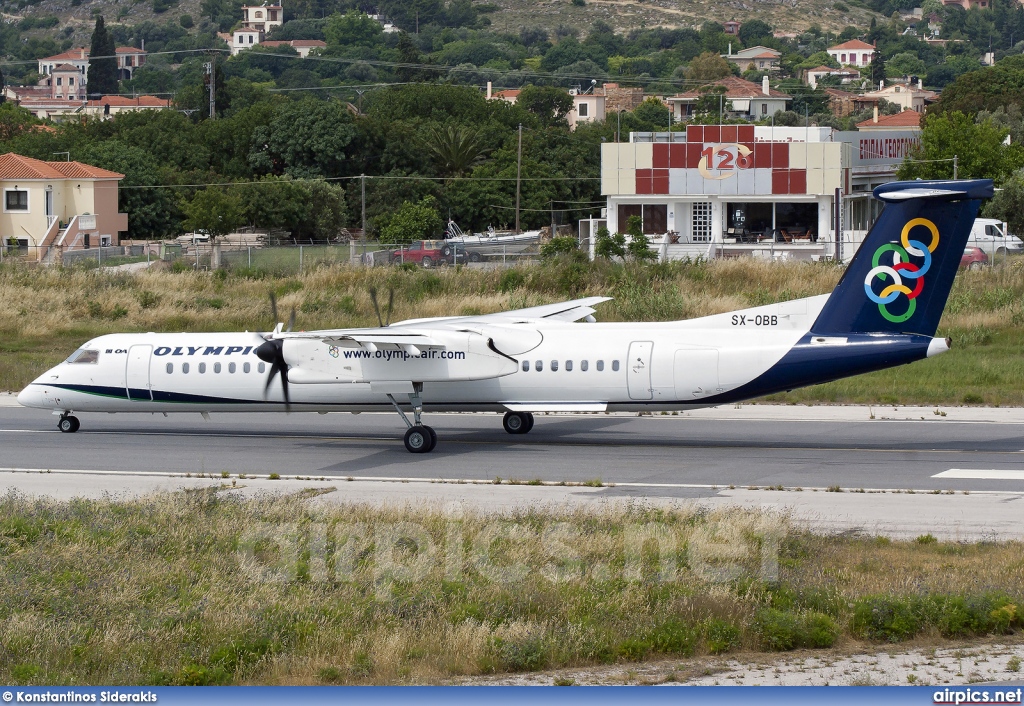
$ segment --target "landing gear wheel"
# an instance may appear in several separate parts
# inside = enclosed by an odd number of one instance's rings
[[[532,413],[508,412],[504,416],[502,421],[503,427],[508,434],[526,434],[532,429],[534,421]]]
[[[436,434],[430,427],[424,426],[413,426],[408,429],[404,438],[404,442],[407,449],[410,453],[427,453],[433,449],[436,444]]]
[[[73,433],[78,431],[80,427],[80,421],[76,417],[68,415],[69,416],[61,416],[58,422],[58,429],[64,433]]]

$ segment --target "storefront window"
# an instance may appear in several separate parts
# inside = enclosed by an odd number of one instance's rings
[[[727,203],[727,237],[735,237],[741,242],[748,240],[754,240],[770,232],[773,223],[772,214],[773,204],[753,202],[745,203]]]
[[[633,216],[639,216],[642,221],[642,233],[647,234],[664,234],[667,230],[667,204],[646,205],[632,204],[618,206],[618,232],[626,233],[628,219]]]
[[[818,211],[818,203],[779,203],[775,205],[776,217],[776,228],[779,234],[778,239],[785,241],[800,240],[817,241]]]

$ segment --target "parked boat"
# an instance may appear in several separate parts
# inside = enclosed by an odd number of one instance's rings
[[[463,245],[470,261],[479,261],[485,257],[498,256],[520,253],[535,245],[539,244],[541,231],[537,230],[525,231],[521,233],[514,233],[510,231],[498,231],[491,227],[484,233],[466,234],[454,221],[449,220],[445,235],[446,240]]]

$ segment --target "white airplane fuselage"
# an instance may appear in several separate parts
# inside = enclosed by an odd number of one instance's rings
[[[316,340],[290,342],[285,354],[289,367],[291,410],[317,412],[391,410],[387,392],[402,393],[404,381],[420,379],[416,366],[442,366],[460,380],[425,382],[422,392],[425,411],[669,411],[718,404],[774,367],[805,337],[826,299],[825,295],[692,320],[655,323],[576,323],[557,321],[515,324],[531,349],[507,359],[488,353],[466,333],[466,345],[412,355],[400,349],[370,351],[363,347],[338,347]],[[265,338],[255,333],[108,334],[89,341],[81,350],[96,351],[95,362],[65,362],[44,373],[18,396],[22,405],[64,412],[252,412],[285,410],[282,389],[273,382],[266,391],[267,367],[254,353]],[[845,339],[819,342],[820,353],[830,355],[849,342]],[[940,352],[945,347],[925,343],[918,358]]]

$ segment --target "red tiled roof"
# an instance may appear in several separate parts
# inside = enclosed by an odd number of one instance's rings
[[[273,48],[287,45],[290,46],[290,42],[286,40],[272,40],[268,41],[260,42],[260,46],[269,47]]]
[[[59,179],[68,178],[121,179],[125,175],[77,162],[48,162],[12,153],[0,155],[0,179],[8,180],[27,179]]]
[[[89,49],[85,48],[75,48],[60,54],[44,58],[39,61],[56,61],[79,60],[87,59],[89,55]]]
[[[517,98],[520,93],[520,89],[507,89],[492,93],[492,97],[497,98]]]
[[[725,87],[726,91],[724,95],[728,98],[758,98],[765,97],[761,85],[733,76],[729,76],[715,81],[708,85]],[[695,90],[678,94],[672,98],[696,99],[705,94]],[[770,88],[768,97],[790,99],[789,95]]]
[[[57,65],[53,67],[52,71],[62,71],[79,72],[79,68],[67,63],[63,63]]]
[[[868,50],[866,49],[874,50],[875,47],[860,40],[854,39],[829,48],[829,51],[836,50]]]
[[[866,127],[920,127],[921,113],[911,110],[905,110],[900,113],[891,115],[879,116],[877,122],[872,118],[861,122],[857,124],[857,128]]]
[[[143,54],[147,53],[144,50],[132,47],[117,47],[115,51],[118,54]]]
[[[109,95],[104,95],[99,99],[91,100],[87,101],[89,106],[100,106],[109,105],[113,107],[168,107],[170,104],[170,99],[161,98],[157,96],[147,95],[133,96]]]
[[[292,47],[319,47],[324,48],[328,45],[322,40],[309,39],[307,40],[300,39],[298,40],[292,40],[289,42]]]

